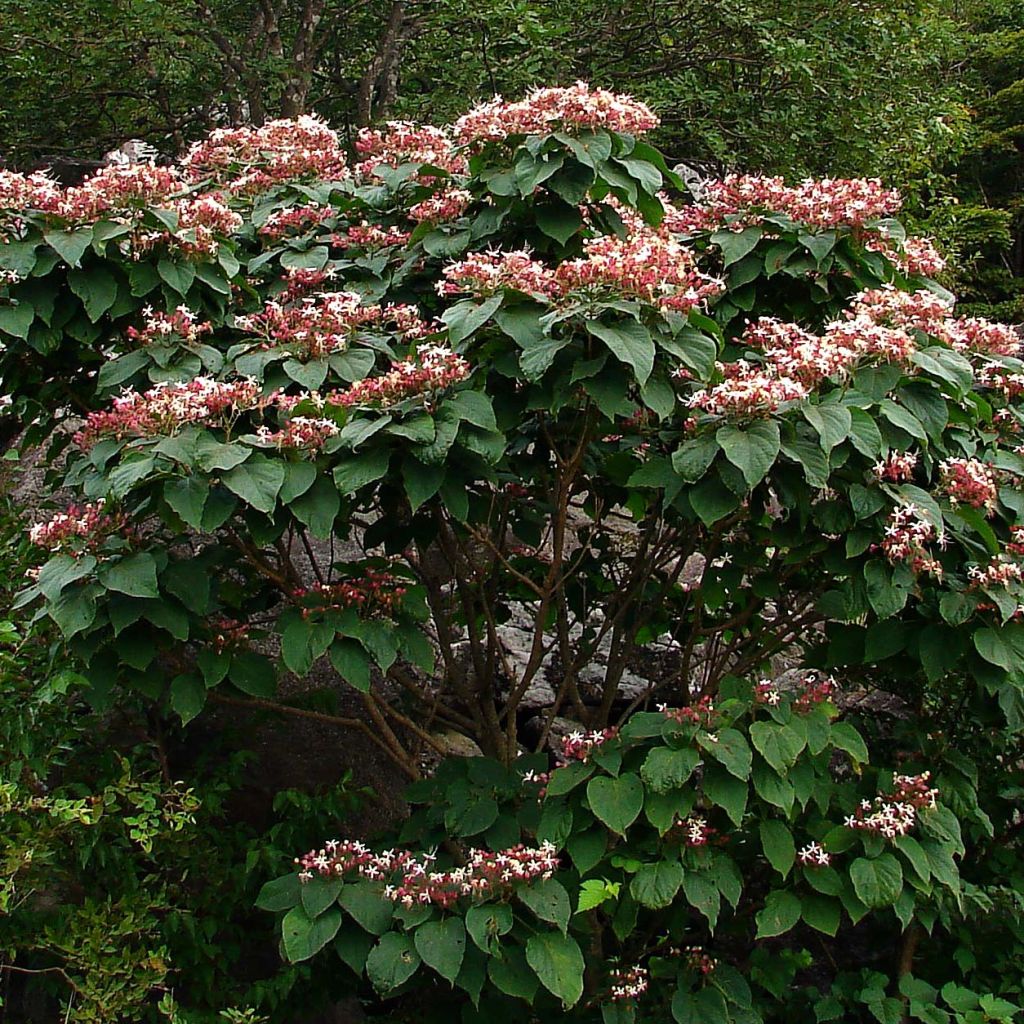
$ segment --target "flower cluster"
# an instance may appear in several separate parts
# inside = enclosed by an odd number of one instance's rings
[[[464,866],[442,871],[432,870],[437,857],[431,854],[417,856],[406,851],[389,850],[376,855],[361,843],[353,841],[330,841],[320,851],[312,851],[296,861],[300,868],[299,879],[306,882],[316,875],[342,877],[353,872],[365,879],[384,883],[383,896],[405,907],[433,905],[447,909],[463,897],[478,901],[509,895],[517,884],[549,879],[560,866],[556,847],[548,841],[535,848],[518,845],[499,852],[470,849]]]
[[[975,317],[966,317],[949,320],[942,324],[937,332],[937,336],[956,350],[962,352],[973,352],[993,356],[1019,356],[1022,345],[1021,338],[1016,329],[1010,326]]]
[[[317,203],[310,203],[305,205],[288,207],[272,212],[258,230],[258,234],[269,241],[277,241],[291,235],[301,234],[330,219],[336,214],[330,206],[323,206]]]
[[[969,566],[967,573],[970,589],[1004,588],[1024,582],[1024,570],[1019,563],[996,558],[989,562],[984,568],[977,566]]]
[[[844,823],[849,828],[874,832],[891,839],[907,834],[915,826],[919,810],[935,807],[938,791],[928,786],[930,772],[915,776],[896,775],[894,779],[894,790],[892,794],[876,796],[873,801],[863,800],[853,815],[847,816]]]
[[[686,966],[690,969],[699,974],[706,976],[714,972],[718,964],[717,959],[708,954],[702,946],[696,945],[686,946],[682,951],[685,955]]]
[[[913,503],[892,510],[887,524],[881,548],[887,559],[893,564],[908,563],[914,573],[925,572],[938,578],[942,577],[942,566],[927,549],[927,545],[936,538],[936,529],[932,523],[921,517],[918,509]]]
[[[263,338],[265,348],[285,348],[298,358],[317,359],[346,350],[352,337],[357,331],[371,327],[390,329],[411,339],[422,337],[431,332],[431,326],[422,320],[414,307],[403,305],[363,305],[361,296],[353,292],[339,291],[306,296],[299,303],[291,304],[276,300],[268,301],[259,313],[236,318],[236,326],[241,330]]]
[[[362,161],[355,167],[358,175],[365,178],[373,176],[375,170],[382,164],[395,169],[403,164],[427,164],[452,174],[464,174],[467,170],[466,158],[455,150],[452,138],[445,129],[427,125],[417,125],[410,122],[394,121],[387,123],[383,130],[366,128],[360,130],[354,146]],[[419,180],[429,183],[434,177],[421,175]]]
[[[176,344],[195,345],[206,335],[213,331],[213,324],[199,320],[197,314],[184,305],[179,305],[171,314],[155,311],[152,306],[143,307],[143,315],[146,319],[142,329],[129,326],[126,333],[129,339],[140,346]]]
[[[847,315],[850,319],[865,318],[875,323],[883,324],[908,330],[915,329],[934,334],[938,326],[946,322],[952,312],[952,302],[927,290],[906,292],[889,285],[879,288],[862,290],[852,298]]]
[[[302,608],[302,617],[307,618],[316,613],[356,608],[365,613],[379,612],[388,615],[393,613],[400,604],[407,591],[405,582],[388,572],[367,567],[361,577],[353,577],[333,583],[317,582],[307,588],[297,588],[291,595]]]
[[[446,187],[411,207],[408,212],[409,218],[418,223],[441,223],[455,220],[465,212],[473,201],[473,194],[464,188]]]
[[[997,480],[992,468],[980,460],[973,458],[950,458],[940,462],[940,486],[954,507],[962,503],[975,508],[983,508],[990,511],[994,508],[998,494]]]
[[[103,217],[109,218],[135,213],[146,206],[163,205],[170,196],[184,189],[175,169],[145,164],[117,164],[102,168],[79,185],[64,190],[56,196],[53,206],[44,210],[71,222],[91,222]]]
[[[756,685],[754,691],[754,700],[756,704],[772,707],[779,705],[783,696],[772,680],[768,679],[762,679]]]
[[[273,431],[264,426],[259,428],[256,435],[259,443],[283,450],[302,450],[310,452],[319,452],[325,443],[339,433],[340,427],[332,420],[324,418],[294,416],[287,420],[281,430]]]
[[[627,968],[613,968],[610,973],[611,985],[610,983],[609,999],[614,1002],[618,1002],[636,999],[647,991],[649,984],[649,974],[647,970],[638,965]]]
[[[801,865],[808,867],[825,867],[830,865],[832,859],[830,854],[826,852],[820,844],[812,841],[797,852],[797,857]]]
[[[528,250],[523,249],[506,252],[492,251],[470,254],[465,259],[445,266],[442,270],[443,280],[438,282],[436,288],[441,296],[450,296],[465,293],[485,297],[505,289],[512,289],[538,297],[552,298],[561,293],[550,269],[532,258]]]
[[[282,277],[285,287],[276,297],[277,302],[281,304],[288,304],[320,290],[322,285],[331,280],[337,275],[334,268],[317,269],[292,267],[287,270],[286,274]]]
[[[468,362],[445,346],[427,345],[417,349],[415,358],[392,363],[389,371],[380,376],[367,378],[351,385],[347,390],[326,395],[326,402],[347,407],[358,406],[385,408],[411,398],[423,398],[429,401],[437,393],[468,378],[471,369]]]
[[[404,231],[395,226],[382,227],[364,222],[349,227],[343,235],[339,233],[332,235],[330,240],[332,245],[339,248],[360,248],[371,250],[406,245],[411,237],[411,232]]]
[[[124,523],[120,515],[112,515],[105,512],[103,498],[96,502],[83,505],[70,505],[64,512],[58,513],[48,521],[35,524],[29,529],[29,539],[32,544],[54,553],[62,552],[76,556],[96,549],[105,538],[122,530]]]
[[[128,391],[114,400],[111,411],[97,411],[89,414],[85,424],[74,436],[75,443],[82,449],[90,448],[103,438],[147,437],[174,434],[187,424],[202,423],[226,426],[242,411],[263,408],[273,400],[273,395],[263,396],[258,382],[248,377],[229,383],[206,377],[197,377],[187,383],[163,382],[144,392]]]
[[[594,88],[583,82],[567,88],[538,88],[519,102],[506,102],[499,97],[476,107],[457,121],[454,127],[455,138],[462,144],[501,141],[514,136],[544,134],[557,130],[603,129],[630,134],[643,134],[657,127],[660,120],[646,105],[629,97]]]
[[[818,705],[831,700],[839,686],[833,677],[821,675],[818,671],[812,670],[805,673],[798,685],[795,699],[793,705],[794,711],[801,713],[806,712]]]
[[[874,464],[873,471],[875,478],[879,481],[898,483],[905,482],[911,479],[919,463],[919,457],[917,453],[911,452],[892,452]]]
[[[562,262],[554,272],[554,281],[562,292],[601,290],[638,298],[664,310],[685,314],[722,290],[723,283],[696,270],[693,253],[667,235],[649,230],[638,230],[622,238],[612,235],[601,236],[584,241],[584,258]]]
[[[657,711],[663,714],[669,720],[688,725],[700,725],[706,728],[710,726],[714,718],[715,709],[711,696],[703,695],[693,704],[673,709],[666,704],[657,704]]]
[[[264,191],[276,183],[312,178],[327,180],[341,179],[347,173],[343,152],[336,133],[318,118],[305,115],[293,120],[284,119],[269,122],[261,126],[217,129],[192,147],[182,162],[185,173],[194,181],[211,179],[237,194],[251,194]]]
[[[879,179],[808,179],[795,186],[787,185],[783,178],[732,174],[723,179],[706,184],[699,204],[672,211],[668,226],[674,232],[688,234],[728,227],[738,230],[744,227],[762,224],[766,215],[781,214],[797,223],[821,230],[846,226],[859,227],[872,220],[892,215],[900,209],[902,201],[898,192],[884,188]]]
[[[946,261],[930,239],[908,236],[901,243],[891,239],[883,229],[876,227],[871,234],[865,235],[864,244],[866,249],[883,254],[891,263],[908,276],[933,277],[946,268]]]
[[[808,388],[799,381],[781,374],[772,363],[762,367],[741,359],[731,363],[715,363],[724,380],[709,389],[699,389],[687,398],[688,408],[701,410],[711,415],[733,418],[764,418],[775,412],[786,402],[803,400],[809,395]]]
[[[566,762],[573,761],[584,762],[588,760],[593,751],[608,741],[618,736],[618,729],[613,727],[587,733],[576,731],[563,738],[559,754],[562,761]]]
[[[976,375],[976,382],[979,387],[991,389],[1001,392],[1004,399],[1008,401],[1019,396],[1024,393],[1024,373],[993,361],[983,365]]]
[[[226,616],[214,617],[210,624],[212,646],[217,653],[245,648],[248,644],[250,637],[250,628],[248,623],[242,622]]]
[[[688,846],[697,847],[707,845],[716,830],[710,826],[704,817],[697,815],[692,815],[685,818],[678,817],[673,826],[682,831],[682,841]]]

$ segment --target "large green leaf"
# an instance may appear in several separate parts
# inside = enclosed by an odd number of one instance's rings
[[[309,959],[325,946],[338,933],[342,920],[340,909],[334,908],[312,919],[301,905],[292,908],[285,916],[282,923],[282,936],[284,952],[289,962],[296,963]]]
[[[790,930],[801,918],[801,900],[790,891],[776,890],[769,893],[763,909],[756,915],[757,929],[756,937],[760,939],[780,935]]]
[[[554,879],[545,879],[519,888],[517,894],[520,900],[533,911],[539,919],[555,924],[565,933],[572,912],[568,894],[560,882]]]
[[[420,957],[408,935],[387,932],[368,955],[366,965],[367,976],[374,987],[379,993],[386,994],[404,983],[415,973],[421,962]]]
[[[591,779],[586,790],[592,812],[613,831],[619,834],[624,834],[629,825],[635,821],[643,807],[644,791],[640,778],[636,774],[626,773],[616,778],[600,777]]]
[[[565,1009],[575,1005],[583,994],[584,959],[576,940],[570,936],[554,932],[543,932],[531,936],[527,943],[526,960],[537,975],[544,987],[561,1000]]]
[[[255,454],[245,462],[228,471],[221,478],[225,486],[252,507],[269,515],[274,510],[279,492],[285,479],[285,466],[281,463]]]
[[[632,367],[639,384],[644,385],[654,369],[655,345],[648,329],[634,320],[624,320],[614,325],[605,324],[598,321],[588,321],[586,326],[590,333],[604,342],[613,354],[622,362]]]
[[[644,906],[656,909],[670,906],[683,882],[683,869],[678,860],[663,860],[650,864],[643,865],[634,876],[630,884],[630,892],[637,901]]]
[[[416,951],[424,962],[452,984],[458,975],[465,957],[466,945],[466,930],[461,918],[451,916],[440,920],[426,922],[416,930],[414,938]]]
[[[762,480],[774,463],[780,451],[780,437],[778,424],[771,420],[758,420],[743,428],[731,425],[722,426],[717,432],[716,439],[727,459],[741,471],[748,486],[752,488]]]
[[[146,552],[139,553],[109,564],[99,572],[100,580],[108,589],[134,597],[155,598],[159,596],[156,573],[156,564],[152,555]]]
[[[894,904],[903,890],[903,873],[899,861],[889,853],[884,853],[873,859],[861,857],[856,859],[850,867],[850,877],[857,896],[870,909],[879,909]]]

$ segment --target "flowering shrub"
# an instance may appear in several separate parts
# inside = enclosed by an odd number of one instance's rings
[[[386,877],[368,877],[326,847],[263,901],[287,911],[283,948],[300,960],[340,934],[339,952],[384,991],[399,988],[422,961],[472,994],[551,995],[585,1012],[669,999],[679,1022],[779,1014],[729,966],[745,962],[763,990],[782,1002],[796,974],[768,964],[763,940],[805,924],[829,936],[867,915],[908,978],[925,928],[950,936],[988,892],[964,887],[953,857],[971,849],[969,864],[995,863],[1017,843],[1012,806],[1024,709],[1021,555],[1021,361],[1012,329],[956,315],[954,297],[929,278],[942,259],[894,220],[900,198],[876,182],[728,178],[691,203],[658,152],[639,137],[657,121],[644,105],[580,85],[483,105],[446,131],[399,124],[361,136],[356,162],[345,162],[333,132],[311,120],[217,133],[167,174],[106,175],[64,192],[42,178],[3,177],[0,377],[19,414],[68,449],[64,482],[80,506],[34,528],[42,562],[20,599],[54,621],[82,661],[99,705],[135,690],[189,721],[211,703],[296,711],[277,695],[277,677],[327,658],[366,714],[324,718],[363,731],[413,778],[444,748],[436,729],[461,732],[489,757],[437,772],[444,791],[404,836],[428,850],[442,827],[455,838],[436,865],[422,853],[367,855]],[[563,715],[581,724],[553,772],[545,758],[518,759],[524,744],[544,749]],[[419,900],[434,873],[449,905],[397,906],[382,888]],[[575,884],[592,899],[581,933],[568,926]],[[850,706],[867,738],[827,709]],[[487,877],[487,906],[460,884]],[[778,659],[812,671],[786,683]],[[534,917],[515,918],[508,886]],[[950,734],[980,758],[964,765]],[[340,931],[343,909],[366,931]],[[201,233],[184,211],[209,210]],[[964,707],[979,728],[962,737]]]

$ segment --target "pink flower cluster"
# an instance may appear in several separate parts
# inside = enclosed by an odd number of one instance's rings
[[[545,134],[561,129],[569,131],[603,129],[622,133],[643,134],[657,127],[660,120],[646,105],[629,97],[577,82],[574,86],[566,88],[539,88],[518,102],[506,102],[499,97],[476,107],[457,121],[454,127],[455,138],[462,144],[501,141],[514,136]]]
[[[686,955],[686,966],[697,973],[706,976],[714,972],[718,965],[717,959],[708,954],[702,946],[697,945],[685,946],[682,952]]]
[[[516,885],[551,878],[559,866],[558,854],[553,844],[546,842],[536,849],[520,844],[499,852],[469,849],[465,866],[442,871],[432,870],[437,857],[429,853],[418,857],[406,851],[388,850],[376,855],[359,841],[329,841],[322,850],[311,852],[295,861],[300,868],[299,879],[306,882],[316,875],[340,877],[353,873],[364,879],[384,883],[382,896],[407,908],[419,905],[432,905],[447,909],[463,898],[478,901],[511,895]]]
[[[434,224],[447,222],[457,219],[469,208],[474,198],[471,192],[465,189],[456,187],[446,187],[411,207],[408,212],[409,218],[418,223],[426,222]]]
[[[677,818],[673,827],[682,831],[682,840],[687,846],[698,847],[707,845],[716,831],[707,821],[704,817],[697,815],[692,815],[685,818]]]
[[[820,844],[812,841],[797,852],[797,857],[801,865],[808,867],[825,867],[830,865],[832,859],[830,854],[826,852]]]
[[[779,705],[782,699],[781,693],[772,680],[768,679],[762,679],[755,685],[754,694],[754,698],[755,704],[773,707]]]
[[[584,258],[562,262],[554,272],[554,280],[562,292],[601,290],[638,298],[664,310],[686,314],[710,297],[722,293],[723,283],[696,270],[694,254],[667,235],[649,230],[639,230],[622,239],[614,235],[601,236],[584,241]]]
[[[849,828],[874,832],[891,839],[908,834],[915,825],[919,810],[935,807],[938,790],[929,787],[930,771],[916,776],[895,775],[893,794],[876,796],[873,801],[863,800],[852,816],[847,816],[844,823]]]
[[[73,222],[90,222],[105,217],[136,213],[143,207],[164,205],[170,196],[183,190],[184,186],[175,170],[150,164],[116,164],[101,169],[87,179],[80,185],[50,194],[52,205],[39,209]],[[49,191],[45,189],[34,198],[45,198]]]
[[[436,285],[439,295],[448,296],[465,293],[485,297],[505,289],[512,289],[541,298],[551,299],[561,293],[549,268],[532,258],[527,249],[504,252],[492,251],[470,254],[465,259],[445,266],[442,270],[443,280]]]
[[[925,572],[940,579],[943,572],[941,564],[928,551],[927,545],[937,537],[934,525],[920,516],[918,508],[913,503],[893,510],[889,518],[881,548],[887,559],[893,564],[908,563],[914,573]]]
[[[712,698],[707,695],[703,695],[693,704],[673,709],[666,704],[658,704],[655,708],[669,720],[686,725],[698,725],[708,728],[714,720],[715,710]]]
[[[217,129],[193,146],[182,162],[183,170],[192,181],[211,179],[237,194],[251,194],[261,192],[278,183],[313,178],[325,180],[342,179],[347,173],[343,152],[336,134],[322,120],[305,115],[293,120],[283,119],[269,122],[261,126]]]
[[[857,353],[847,345],[839,343],[831,336],[819,337],[794,324],[763,316],[745,328],[742,338],[744,343],[762,352],[765,360],[777,370],[779,376],[796,380],[809,387],[814,387],[828,378],[845,374],[857,358]]]
[[[310,452],[319,452],[326,442],[337,435],[340,430],[339,426],[331,419],[298,416],[294,416],[287,420],[281,430],[273,431],[264,426],[258,429],[256,436],[261,444],[272,446],[282,450],[298,450]]]
[[[430,334],[433,328],[422,319],[414,307],[406,305],[363,305],[361,297],[354,292],[340,291],[306,296],[297,304],[286,304],[277,300],[268,301],[261,312],[236,318],[236,327],[264,339],[264,348],[287,348],[298,358],[317,359],[346,350],[353,335],[362,329],[374,327],[392,331],[412,340]]]
[[[809,390],[803,383],[780,373],[774,364],[759,367],[743,359],[730,363],[715,363],[724,380],[709,389],[698,389],[686,401],[689,408],[701,410],[711,415],[742,419],[767,417],[778,410],[786,402],[803,400],[809,396]]]
[[[336,273],[333,268],[319,270],[308,268],[289,268],[287,272],[282,278],[286,286],[276,297],[277,301],[282,304],[291,303],[321,289],[326,282],[333,279]]]
[[[798,685],[793,706],[794,711],[798,713],[806,713],[818,705],[830,701],[838,690],[838,684],[832,676],[824,676],[813,669],[804,674]]]
[[[945,269],[946,261],[930,239],[908,236],[903,242],[898,243],[888,237],[884,231],[876,229],[877,233],[872,233],[864,238],[865,248],[883,255],[900,270],[908,276],[934,277]]]
[[[580,731],[574,731],[562,739],[560,757],[563,762],[577,761],[586,762],[595,749],[618,736],[618,729],[613,727],[587,733]]]
[[[610,973],[610,984],[609,999],[613,1002],[618,1002],[634,1000],[642,995],[649,989],[649,971],[638,965],[627,968],[613,968]]]
[[[991,362],[984,365],[977,373],[976,380],[978,386],[1002,392],[1004,400],[1008,401],[1024,393],[1024,373],[1013,370],[996,362]]]
[[[406,245],[411,237],[411,232],[404,231],[395,226],[382,227],[364,222],[349,227],[344,234],[334,234],[330,240],[332,245],[339,248],[360,248],[371,250]]]
[[[227,207],[217,194],[211,193],[198,196],[189,196],[170,201],[165,207],[177,216],[176,230],[155,230],[138,227],[119,244],[125,253],[138,260],[155,248],[161,246],[189,257],[211,257],[219,251],[220,238],[233,234],[242,226],[242,217]]]
[[[761,224],[766,214],[783,214],[793,221],[817,229],[862,226],[869,221],[896,213],[903,203],[898,192],[884,188],[879,179],[808,179],[795,186],[788,186],[783,178],[733,174],[705,186],[704,194],[698,204],[674,210],[668,220],[669,231],[686,234],[714,230],[727,226],[736,229]]]
[[[33,525],[29,531],[29,539],[32,544],[52,552],[62,552],[77,556],[85,552],[95,550],[105,538],[122,530],[125,521],[118,515],[111,515],[105,512],[103,498],[96,502],[83,505],[70,505],[64,512],[58,513],[49,521]]]
[[[367,567],[362,575],[331,583],[314,583],[310,588],[297,588],[291,596],[302,606],[302,614],[304,618],[327,611],[339,611],[349,608],[356,608],[367,614],[375,613],[392,614],[400,604],[407,591],[406,583],[391,573]]]
[[[186,383],[162,382],[143,393],[128,391],[114,400],[112,410],[91,412],[81,430],[74,435],[74,441],[82,449],[90,448],[103,438],[147,437],[173,434],[188,424],[201,423],[226,426],[241,412],[265,407],[274,396],[262,396],[259,382],[246,378],[233,382],[221,382],[208,377],[198,377]]]
[[[171,314],[155,311],[152,306],[145,306],[142,313],[146,319],[142,328],[128,327],[127,337],[140,346],[177,344],[194,345],[200,342],[203,337],[213,331],[213,325],[208,322],[199,321],[197,314],[184,305],[179,305]]]
[[[248,623],[242,622],[226,616],[221,616],[213,619],[210,624],[212,645],[218,653],[247,647],[250,637],[250,628]]]
[[[367,378],[351,385],[347,390],[330,394],[324,399],[329,403],[349,407],[355,406],[388,407],[410,398],[421,397],[429,401],[436,393],[467,379],[470,373],[469,362],[446,347],[439,345],[426,345],[417,349],[415,358],[392,363],[389,371],[380,376]]]
[[[387,123],[384,130],[365,128],[360,130],[355,143],[355,148],[361,159],[355,170],[360,177],[369,178],[380,165],[396,168],[403,164],[427,164],[453,174],[465,174],[468,168],[465,157],[456,151],[451,137],[445,129],[427,125],[417,125],[410,122],[394,121]],[[434,177],[428,175],[418,180],[429,183]]]
[[[847,316],[851,319],[865,318],[877,324],[884,324],[906,330],[916,329],[928,333],[934,333],[937,326],[949,320],[952,309],[951,302],[927,290],[906,292],[889,285],[880,288],[863,290],[852,298]]]
[[[961,503],[976,508],[983,508],[989,511],[993,510],[998,496],[998,489],[996,476],[992,467],[976,458],[951,458],[942,461],[939,466],[940,472],[940,486],[954,508]]]
[[[917,453],[911,452],[891,452],[883,459],[875,463],[873,470],[875,478],[880,481],[899,483],[909,481],[919,463],[919,457]]]
[[[1024,582],[1024,571],[1020,563],[996,558],[989,562],[984,568],[977,566],[969,566],[967,573],[969,588],[974,589],[1003,588]]]
[[[269,241],[278,241],[288,236],[301,234],[334,217],[336,212],[329,206],[323,206],[317,203],[310,203],[305,205],[288,207],[273,212],[258,230],[258,234]]]

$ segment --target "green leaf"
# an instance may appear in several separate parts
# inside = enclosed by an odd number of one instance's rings
[[[504,994],[532,1003],[536,995],[538,987],[537,977],[527,964],[524,952],[516,947],[502,949],[500,959],[496,956],[491,957],[488,964],[488,975],[497,989]]]
[[[753,250],[763,235],[763,229],[759,227],[749,227],[737,232],[729,229],[718,230],[712,235],[710,241],[720,247],[723,258],[723,265],[727,267],[741,259]]]
[[[644,794],[640,778],[634,774],[624,774],[616,778],[601,777],[590,780],[587,789],[587,795],[593,813],[613,831],[619,834],[624,834],[629,825],[634,822],[642,810]]]
[[[744,428],[728,425],[721,427],[716,434],[716,439],[728,460],[742,472],[748,487],[753,488],[762,480],[774,463],[780,451],[780,438],[778,424],[771,420],[759,420]]]
[[[856,408],[850,408],[851,420],[850,439],[853,446],[867,458],[876,459],[882,454],[882,440],[880,431],[873,417],[863,410]]]
[[[369,691],[371,682],[369,657],[362,645],[351,639],[344,638],[336,640],[331,646],[329,654],[332,665],[343,679],[358,690],[365,693]]]
[[[833,746],[848,753],[856,765],[867,764],[869,756],[866,743],[854,727],[846,722],[841,721],[832,724],[831,731],[831,741]]]
[[[273,696],[276,689],[276,675],[272,663],[264,656],[253,651],[240,651],[233,655],[229,672],[230,681],[242,691],[256,697],[265,698]]]
[[[551,878],[521,886],[517,890],[518,898],[540,919],[557,925],[565,933],[572,912],[568,894],[563,886],[556,879]]]
[[[366,969],[367,976],[374,988],[381,994],[386,994],[404,983],[415,973],[421,962],[420,957],[408,936],[394,932],[387,932],[367,956]]]
[[[164,483],[164,497],[171,509],[187,524],[197,530],[202,530],[203,513],[209,493],[209,483],[199,476],[189,476],[170,479]]]
[[[341,878],[324,875],[315,874],[312,878],[301,884],[301,903],[309,918],[315,918],[321,915],[336,902],[344,884]]]
[[[613,325],[604,324],[598,321],[587,321],[587,330],[606,344],[612,353],[622,362],[632,367],[640,385],[645,384],[653,369],[655,354],[654,342],[647,328],[633,320],[625,320]]]
[[[446,310],[440,319],[448,326],[451,344],[457,344],[472,334],[488,320],[489,320],[502,304],[504,296],[500,292],[477,304],[470,300],[464,300]]]
[[[466,930],[462,921],[457,917],[448,917],[438,921],[428,921],[416,930],[414,938],[416,950],[422,960],[450,983],[454,982],[460,971],[466,951]]]
[[[204,682],[195,675],[179,675],[172,682],[170,690],[170,697],[172,709],[181,717],[182,724],[186,725],[199,714],[205,705],[207,692]]]
[[[643,865],[634,876],[630,884],[630,892],[637,901],[644,906],[655,909],[665,908],[671,904],[683,882],[683,870],[679,861],[663,860],[650,864]]]
[[[752,764],[752,756],[750,748],[744,736],[737,730],[730,728],[724,728],[717,731],[712,740],[712,734],[698,733],[698,740],[702,748],[726,768],[733,776],[744,781],[749,778]]]
[[[498,947],[498,937],[508,933],[513,927],[514,919],[511,907],[505,903],[471,906],[466,912],[465,923],[468,932],[476,945],[486,953],[494,952]]]
[[[167,285],[181,297],[186,296],[195,278],[195,266],[189,262],[175,262],[168,259],[160,259],[157,265],[158,274]]]
[[[226,487],[248,504],[259,511],[269,514],[274,510],[279,492],[285,480],[285,468],[283,464],[259,455],[253,455],[248,460],[225,473],[221,479]]]
[[[84,227],[65,231],[59,230],[52,230],[44,232],[44,238],[48,245],[55,250],[65,263],[72,267],[77,267],[82,256],[92,241],[93,235],[93,227]]]
[[[791,892],[783,890],[776,890],[769,893],[763,909],[756,914],[757,929],[756,938],[760,939],[781,935],[793,928],[801,918],[801,900]]]
[[[702,480],[691,488],[687,493],[691,506],[705,525],[711,527],[739,507],[741,500],[714,475]]]
[[[286,875],[263,884],[255,902],[255,906],[260,909],[273,912],[288,910],[299,905],[301,898],[301,884],[297,872],[293,871]]]
[[[818,433],[822,449],[827,453],[849,437],[852,426],[851,410],[844,405],[830,404],[828,405],[807,405],[803,410],[805,417]]]
[[[572,235],[576,234],[582,225],[582,218],[578,208],[563,202],[541,204],[535,207],[536,223],[543,233],[564,245]]]
[[[899,861],[889,853],[884,853],[879,857],[872,859],[861,857],[856,859],[850,867],[850,877],[857,897],[870,909],[879,909],[894,904],[902,892],[903,886],[903,873]]]
[[[1018,658],[1013,647],[1006,638],[1002,630],[985,627],[975,631],[973,635],[973,641],[975,648],[982,658],[992,664],[1009,671],[1017,664]]]
[[[685,482],[692,482],[699,480],[711,465],[719,450],[719,443],[715,438],[708,435],[685,441],[681,447],[673,454],[671,459],[673,468]]]
[[[0,333],[9,335],[16,338],[27,339],[35,317],[35,308],[29,302],[20,301],[14,305],[0,305]]]
[[[660,746],[652,749],[647,756],[641,768],[641,777],[648,787],[656,793],[663,793],[682,786],[691,776],[699,761],[699,756],[694,750],[685,748],[675,749]]]
[[[68,273],[68,283],[70,288],[82,301],[89,319],[94,323],[113,306],[117,296],[118,288],[117,281],[109,271],[99,267],[87,270],[73,270]]]
[[[109,564],[100,570],[99,579],[107,589],[135,597],[150,598],[159,598],[156,573],[156,564],[152,555],[146,552],[139,553]]]
[[[356,493],[360,488],[381,478],[387,473],[390,456],[387,450],[379,449],[365,452],[348,458],[335,467],[333,475],[335,483],[341,494],[348,495]]]
[[[774,820],[766,820],[761,823],[759,829],[762,847],[767,859],[774,869],[784,878],[788,875],[795,861],[796,849],[792,834],[789,828],[781,822]]]
[[[575,938],[557,933],[539,933],[530,937],[527,943],[526,958],[529,965],[534,971],[546,989],[562,1001],[563,1007],[567,1009],[578,1002],[583,992],[584,959]]]
[[[806,738],[791,727],[765,721],[755,721],[750,727],[750,735],[752,744],[778,774],[785,775],[795,763],[806,742]]]
[[[289,503],[289,507],[299,521],[306,525],[315,537],[326,539],[332,536],[335,520],[340,509],[340,496],[337,489],[327,477],[318,476],[314,484],[300,496]]]
[[[720,768],[709,766],[702,780],[702,787],[705,794],[711,802],[723,808],[737,827],[741,825],[748,797],[748,785],[744,782]]]
[[[369,880],[346,884],[341,892],[339,903],[346,911],[363,929],[374,935],[381,935],[388,929],[393,917],[394,903],[381,895],[379,886]]]
[[[839,928],[841,913],[840,903],[835,898],[815,893],[808,893],[801,897],[802,916],[808,925],[825,934],[835,937]]]
[[[339,909],[335,908],[314,919],[309,917],[302,905],[292,908],[285,916],[282,923],[282,935],[284,952],[289,962],[296,963],[309,959],[334,938],[340,927],[343,918]]]
[[[793,440],[781,442],[781,449],[784,454],[798,463],[802,466],[806,480],[812,487],[823,488],[828,485],[829,471],[829,460],[819,445],[805,438],[794,438]]]
[[[718,888],[706,874],[688,871],[683,880],[683,889],[688,902],[702,913],[708,920],[709,930],[713,932],[716,926],[721,905],[721,899]]]
[[[436,495],[442,483],[445,473],[445,468],[443,464],[438,464],[427,466],[413,458],[406,458],[402,464],[402,472],[405,489],[410,505],[411,511],[415,512],[427,501]]]

